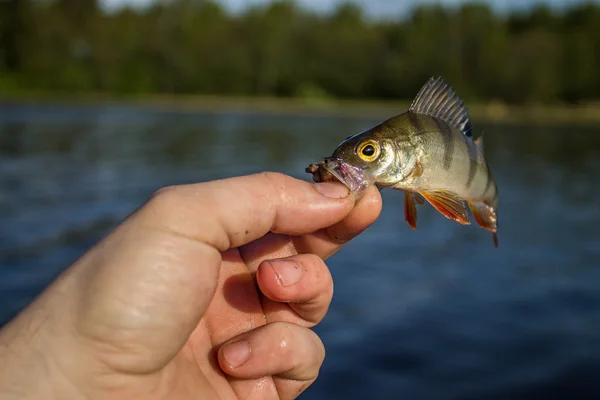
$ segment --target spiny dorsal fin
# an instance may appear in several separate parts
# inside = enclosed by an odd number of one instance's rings
[[[436,80],[432,77],[428,81],[421,89],[409,107],[409,111],[426,115],[443,120],[450,125],[460,130],[466,137],[472,137],[472,128],[468,111],[463,102],[456,94],[451,87],[444,82],[440,76]]]

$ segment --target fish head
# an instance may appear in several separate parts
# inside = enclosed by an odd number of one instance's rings
[[[387,137],[377,127],[349,137],[339,144],[331,156],[325,159],[324,168],[349,188],[356,196],[360,197],[364,191],[374,184],[381,187],[392,187],[405,177],[407,171],[413,169],[416,161],[412,161],[415,152],[403,145],[404,141]]]

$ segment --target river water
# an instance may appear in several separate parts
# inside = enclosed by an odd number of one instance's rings
[[[403,193],[383,190],[384,206],[380,220],[328,261],[335,281],[335,297],[327,317],[316,329],[327,347],[327,357],[318,381],[301,397],[307,399],[600,399],[600,126],[559,126],[479,125],[474,121],[476,130],[484,129],[486,154],[500,189],[500,248],[494,249],[490,233],[474,226],[466,227],[449,221],[430,208],[419,207],[419,231],[413,232],[403,219]],[[303,167],[329,153],[341,139],[374,125],[380,119],[344,116],[263,114],[242,111],[196,112],[161,111],[121,106],[11,105],[0,105],[0,322],[5,323],[65,268],[160,187],[270,170],[308,179]]]

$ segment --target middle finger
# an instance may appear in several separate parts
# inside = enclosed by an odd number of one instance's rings
[[[368,190],[348,216],[343,220],[329,228],[307,235],[296,237],[290,237],[286,235],[269,234],[258,240],[239,248],[241,256],[253,275],[264,260],[280,259],[301,254],[313,254],[323,259],[328,258],[341,248],[347,242],[362,232],[376,220],[381,210],[381,197],[378,190],[374,187]],[[330,304],[334,286],[321,285],[301,300],[291,304],[281,302],[284,298],[278,300],[270,299],[268,295],[261,300],[263,309],[267,322],[282,321],[295,323],[302,326],[310,327],[315,325],[325,314]],[[331,279],[330,272],[322,262],[322,269],[317,266],[310,269],[314,272],[320,269],[322,275],[326,274]],[[298,285],[306,290],[311,286]]]
[[[325,315],[330,305],[333,293],[333,283],[330,272],[322,259],[313,254],[303,254],[281,259],[264,261],[260,266],[257,272],[256,279],[260,290],[266,298],[262,302],[263,310],[267,316],[267,320],[271,320],[269,316],[277,315],[277,321],[293,322],[306,327],[311,327],[320,322]]]

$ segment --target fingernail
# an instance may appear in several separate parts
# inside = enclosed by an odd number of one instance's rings
[[[340,199],[348,197],[350,193],[349,189],[345,185],[338,183],[324,182],[314,184],[317,191],[324,196],[331,198]]]
[[[231,343],[224,346],[222,352],[226,362],[233,368],[237,367],[245,363],[248,359],[250,355],[251,350],[250,345],[247,341],[243,340],[237,342]]]
[[[279,280],[284,287],[292,285],[298,282],[302,277],[304,273],[302,266],[295,262],[287,260],[278,260],[276,261],[271,261],[270,263],[274,270]]]

